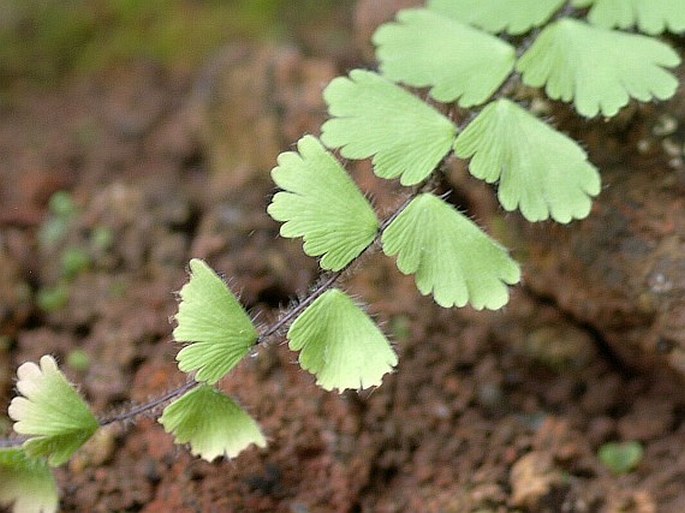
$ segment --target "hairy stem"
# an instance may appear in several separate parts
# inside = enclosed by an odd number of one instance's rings
[[[405,200],[389,217],[384,220],[373,240],[361,251],[360,255],[341,270],[321,276],[318,284],[310,291],[308,295],[289,310],[270,326],[263,330],[256,343],[261,343],[278,333],[287,326],[321,295],[334,286],[343,275],[360,257],[370,251],[380,240],[384,231],[410,203],[417,195],[429,188],[431,184],[426,184],[416,189]],[[102,417],[98,421],[101,427],[133,420],[142,415],[147,414],[176,399],[200,384],[196,380],[192,379],[182,385],[164,394],[149,401],[122,412]],[[0,439],[0,448],[9,448],[21,446],[27,438],[23,437]]]
[[[362,256],[378,243],[384,231],[392,222],[409,204],[414,198],[428,186],[426,185],[415,190],[388,218],[384,220],[378,232],[374,238],[362,251],[356,258],[341,270],[322,276],[319,283],[311,290],[307,296],[284,314],[274,323],[262,331],[256,343],[261,343],[278,333],[297,317],[321,295],[335,285],[344,273]],[[99,419],[100,424],[102,427],[116,423],[129,421],[139,416],[150,412],[179,397],[199,384],[194,378],[183,385],[145,403],[123,412]]]
[[[27,437],[16,437],[18,438],[4,439],[0,439],[0,448],[4,448],[8,449],[12,448],[19,447],[26,441]]]
[[[196,380],[193,379],[159,397],[153,399],[146,403],[137,406],[121,413],[105,417],[99,419],[99,424],[103,427],[115,423],[129,421],[143,414],[153,411],[159,407],[179,397],[199,384]]]
[[[407,207],[410,202],[422,189],[418,189],[408,197],[382,224],[378,232],[372,241],[361,251],[360,255],[342,269],[338,271],[323,276],[323,278],[305,298],[279,318],[275,323],[263,331],[256,343],[260,343],[277,333],[286,326],[320,296],[334,285],[340,278],[360,257],[368,252],[380,239],[384,231],[395,218]]]

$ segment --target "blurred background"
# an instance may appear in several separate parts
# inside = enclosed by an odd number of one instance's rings
[[[0,4],[0,86],[6,87],[27,82],[48,85],[75,73],[90,73],[136,59],[149,59],[169,67],[191,69],[201,65],[205,58],[223,45],[236,40],[263,40],[302,43],[311,49],[318,47],[318,51],[325,52],[343,39],[347,27],[345,13],[351,9],[352,0],[3,0]]]

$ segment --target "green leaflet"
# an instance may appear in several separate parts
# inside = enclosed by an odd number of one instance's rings
[[[535,87],[545,86],[545,91],[550,98],[569,102],[572,98],[577,111],[583,116],[592,117],[600,113],[605,116],[612,116],[628,103],[630,97],[643,101],[669,98],[674,94],[678,84],[677,79],[662,68],[676,66],[680,61],[677,53],[665,44],[650,37],[603,29],[570,19],[563,19],[547,26],[517,63],[517,70],[521,72],[523,81],[528,85]]]
[[[183,372],[196,371],[195,379],[212,384],[216,382],[228,373],[248,352],[258,338],[258,334],[247,314],[224,282],[206,263],[199,259],[191,259],[190,264],[190,280],[181,288],[179,309],[175,317],[177,325],[173,332],[174,341],[190,343],[176,355],[179,369]]]
[[[53,513],[57,511],[58,503],[58,496],[56,484],[50,468],[44,461],[28,458],[22,449],[13,448],[9,449],[0,449],[0,507],[8,507],[13,504],[12,513]]]
[[[458,105],[465,108],[483,103],[496,91],[513,70],[515,59],[515,48],[496,37],[464,24],[437,12],[425,9],[402,10],[397,17],[398,23],[383,24],[374,35],[373,40],[377,47],[376,53],[382,74],[391,79],[415,87],[431,87],[429,94],[438,101],[449,103],[458,100]]]
[[[460,22],[470,24],[492,33],[505,32],[515,35],[524,33],[535,27],[543,25],[566,0],[429,0],[428,4],[429,8],[453,18]]]
[[[324,98],[328,105],[329,113],[334,117],[323,124],[321,138],[323,143],[330,148],[339,148],[343,158],[362,159],[373,156],[374,171],[377,176],[390,179],[400,177],[401,185],[414,185],[426,179],[444,156],[448,153],[456,135],[457,130],[453,123],[430,106],[405,90],[372,72],[363,70],[353,70],[348,77],[339,77],[333,80],[324,91]]]
[[[22,364],[17,371],[17,389],[21,395],[12,399],[8,409],[9,416],[15,421],[13,428],[18,433],[30,436],[22,446],[29,457],[47,457],[49,465],[58,466],[67,462],[74,452],[84,444],[99,427],[98,422],[85,403],[59,370],[53,357],[46,355],[40,358],[40,365],[30,362]]]
[[[641,32],[654,35],[667,31],[678,33],[685,31],[685,0],[574,0],[573,5],[577,7],[592,7],[588,15],[588,20],[593,24],[606,28],[614,28],[627,29],[636,25]]]
[[[425,295],[432,293],[437,304],[444,307],[464,306],[467,302],[477,309],[498,309],[508,301],[508,290],[506,284],[514,284],[520,280],[520,269],[501,246],[490,238],[468,218],[434,195],[426,193],[415,198],[384,232],[382,238],[383,251],[389,256],[397,255],[397,266],[403,274],[414,274],[418,290]]]
[[[499,180],[498,197],[503,207],[509,211],[519,208],[526,219],[532,222],[544,220],[550,216],[558,222],[567,223],[574,218],[579,219],[588,216],[591,206],[591,197],[600,193],[600,177],[595,167],[587,161],[587,155],[576,142],[554,129],[511,101],[501,99],[486,106],[458,137],[454,148],[460,158],[472,158],[469,168],[471,174],[490,183]]]
[[[271,173],[274,181],[283,191],[276,194],[268,208],[268,213],[277,221],[285,222],[280,229],[281,237],[304,237],[303,248],[306,254],[314,257],[323,255],[320,264],[323,269],[337,271],[343,268],[363,251],[374,239],[378,231],[379,223],[373,210],[354,182],[337,161],[323,147],[315,137],[305,135],[298,143],[299,154],[295,152],[284,152],[278,158],[278,165]]]
[[[341,392],[347,389],[361,389],[380,385],[384,375],[392,370],[397,363],[397,357],[384,335],[366,314],[354,304],[345,293],[337,289],[333,289],[324,293],[309,306],[292,324],[287,334],[290,350],[300,351],[299,360],[301,367],[317,377],[317,384],[329,391],[336,388]]]
[[[266,441],[255,421],[230,398],[207,385],[201,385],[187,393],[166,407],[159,421],[167,432],[173,434],[177,444],[190,444],[192,454],[211,462],[222,455],[231,459],[252,444],[261,447],[266,447]]]

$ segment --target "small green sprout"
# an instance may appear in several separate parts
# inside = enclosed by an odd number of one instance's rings
[[[75,215],[77,208],[70,194],[66,191],[61,190],[54,193],[49,200],[49,210],[54,216],[67,219]]]
[[[610,442],[601,446],[598,452],[598,456],[601,462],[615,475],[621,475],[629,473],[637,467],[641,461],[644,455],[644,448],[639,442],[635,441],[620,442]]]
[[[73,219],[77,212],[77,208],[70,194],[66,191],[56,191],[50,198],[48,205],[49,216],[45,222],[40,228],[38,238],[42,246],[48,248],[53,247],[63,240],[66,236]]]
[[[72,369],[76,371],[81,373],[85,372],[89,369],[90,365],[90,358],[88,354],[84,350],[80,349],[74,349],[67,354],[66,361],[67,366]]]
[[[53,313],[65,307],[68,303],[70,294],[69,287],[66,283],[60,281],[56,286],[52,287],[43,288],[38,291],[36,297],[36,303],[41,310],[47,313]]]
[[[114,242],[114,233],[112,229],[104,226],[96,226],[90,234],[90,243],[93,250],[100,252],[104,252],[110,249]]]
[[[91,263],[91,259],[88,253],[84,250],[78,247],[68,247],[63,252],[61,256],[61,260],[62,276],[68,280],[72,280],[87,269]]]

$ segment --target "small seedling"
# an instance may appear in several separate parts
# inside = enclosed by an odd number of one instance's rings
[[[66,283],[60,282],[55,287],[43,288],[38,291],[36,297],[36,304],[43,312],[50,313],[55,312],[63,308],[69,302],[69,287]]]
[[[610,442],[601,446],[598,452],[598,457],[603,464],[615,475],[621,475],[629,473],[637,467],[643,458],[644,452],[643,446],[638,441],[630,441],[621,443],[615,442]]]
[[[520,281],[520,268],[504,248],[464,214],[433,192],[448,157],[468,160],[472,177],[497,185],[497,198],[505,211],[518,210],[530,223],[550,219],[563,224],[586,217],[601,188],[600,174],[579,144],[533,113],[516,95],[525,86],[541,89],[550,99],[571,103],[581,117],[612,117],[632,99],[644,102],[670,98],[679,82],[669,70],[681,62],[677,52],[651,34],[685,30],[685,0],[662,2],[640,0],[429,0],[425,8],[404,10],[374,34],[379,71],[357,69],[332,81],[323,92],[330,116],[321,128],[321,137],[303,136],[294,150],[281,154],[271,175],[279,189],[267,211],[281,226],[282,237],[302,238],[304,253],[318,258],[323,275],[309,293],[271,325],[260,330],[222,279],[203,260],[191,259],[189,280],[182,288],[173,339],[183,345],[177,356],[179,370],[190,375],[185,385],[126,413],[97,419],[48,355],[18,368],[18,393],[8,408],[16,432],[24,436],[0,442],[0,502],[14,502],[15,513],[53,512],[57,506],[55,486],[48,467],[63,464],[99,428],[164,408],[159,421],[179,444],[188,444],[193,453],[209,461],[221,456],[233,457],[251,445],[265,446],[265,437],[255,421],[235,401],[215,388],[248,354],[257,354],[265,341],[285,334],[290,349],[297,352],[300,364],[324,390],[355,390],[378,386],[399,361],[394,347],[369,315],[342,289],[341,280],[359,256],[378,249],[396,260],[399,271],[413,276],[419,291],[444,307],[469,305],[477,309],[499,309],[509,300],[509,287]],[[406,197],[389,217],[382,220],[335,155],[348,159],[371,159],[377,177],[397,180],[406,188]],[[599,456],[619,473],[631,470],[641,458],[640,445],[604,446]],[[614,29],[635,28],[650,35]]]
[[[48,209],[49,215],[47,219],[40,228],[38,238],[42,246],[46,248],[51,248],[57,245],[66,237],[73,219],[77,212],[77,208],[68,192],[64,191],[57,191],[51,197],[48,204]]]
[[[62,252],[61,259],[61,268],[62,276],[67,280],[72,280],[87,269],[91,263],[91,258],[85,250],[77,247],[68,247]]]
[[[67,354],[66,361],[67,366],[75,371],[82,373],[87,371],[89,369],[91,361],[89,356],[84,350],[80,349],[76,349],[71,351]]]
[[[115,240],[115,236],[113,230],[107,227],[101,226],[96,226],[90,234],[90,244],[92,249],[97,252],[106,252],[111,248]]]

